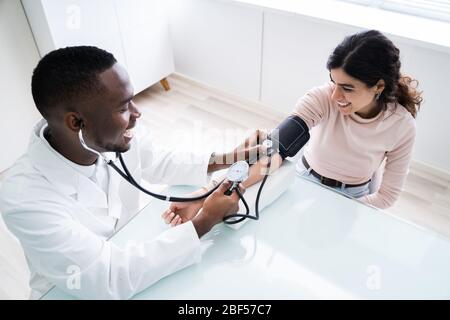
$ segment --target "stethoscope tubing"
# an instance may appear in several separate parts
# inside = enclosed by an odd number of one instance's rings
[[[125,163],[121,154],[117,152],[117,156],[124,171],[121,170],[112,160],[108,160],[107,163],[109,165],[127,181],[132,185],[144,193],[163,201],[178,202],[190,202],[200,200],[206,198],[216,190],[224,180],[223,180],[210,190],[203,194],[195,197],[176,197],[167,195],[163,195],[152,192],[142,187],[133,177]],[[229,215],[223,218],[224,223],[229,224],[236,224],[241,222],[246,219],[259,220],[259,201],[262,190],[269,174],[271,162],[271,158],[269,155],[267,167],[267,171],[258,190],[255,205],[255,216],[250,215],[250,210],[248,204],[240,190],[237,188],[234,189],[243,203],[246,209],[246,213],[244,214],[238,213]]]
[[[116,153],[116,158],[118,158],[124,171],[123,171],[115,164],[113,160],[107,158],[97,151],[88,146],[83,139],[82,130],[79,130],[79,138],[80,142],[84,148],[96,154],[100,157],[120,175],[125,180],[142,192],[153,197],[163,201],[176,202],[190,202],[200,200],[206,198],[216,190],[224,180],[223,180],[210,190],[203,194],[195,197],[177,197],[155,193],[143,188],[134,178],[126,165],[121,153]],[[244,214],[238,213],[229,215],[223,218],[224,223],[229,224],[236,224],[243,221],[247,218],[255,220],[259,220],[259,201],[262,190],[269,174],[271,162],[271,155],[268,155],[268,160],[267,171],[258,190],[258,191],[255,203],[255,216],[250,215],[249,207],[239,188],[234,189],[243,203],[246,209],[246,213]]]

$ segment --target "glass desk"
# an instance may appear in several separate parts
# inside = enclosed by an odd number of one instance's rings
[[[450,299],[450,239],[392,216],[384,212],[350,199],[310,181],[297,177],[294,184],[276,201],[262,211],[259,221],[248,221],[237,231],[222,224],[214,227],[203,239],[214,242],[203,255],[202,262],[184,269],[163,279],[135,296],[134,299]],[[128,241],[139,241],[150,232],[156,235],[167,228],[159,215],[169,206],[165,202],[154,200],[110,239],[118,245],[125,247]],[[58,289],[53,287],[42,299],[74,299]],[[181,194],[193,190],[187,187],[175,187],[173,194]]]

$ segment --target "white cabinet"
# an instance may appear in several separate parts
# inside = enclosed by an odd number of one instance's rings
[[[172,48],[169,40],[167,20],[163,2],[158,0],[136,0],[132,1],[112,0],[22,0],[29,21],[41,55],[62,47],[78,45],[93,45],[113,53],[117,60],[127,68],[137,93],[166,77],[174,71]]]
[[[173,40],[176,71],[207,84],[247,98],[257,100],[260,94],[260,78],[262,29],[263,17],[262,10],[223,1],[199,0],[170,0],[170,21],[171,35]]]
[[[169,35],[168,20],[163,1],[134,0],[116,0],[118,20],[121,32],[123,45],[127,62],[128,70],[132,77],[135,88],[135,92],[138,92],[174,72],[174,66],[172,48]]]
[[[26,149],[33,126],[38,120],[40,116],[33,102],[30,85],[32,72],[39,59],[39,55],[35,46],[32,34],[19,1],[0,1],[0,41],[1,45],[0,56],[0,91],[2,114],[0,121],[0,141],[1,145],[0,166],[0,172],[6,170]]]

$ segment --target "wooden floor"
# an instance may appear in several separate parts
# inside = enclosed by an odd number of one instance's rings
[[[271,129],[278,124],[285,115],[259,103],[236,97],[177,75],[173,75],[168,78],[171,87],[171,91],[165,91],[160,84],[155,85],[138,95],[135,99],[143,114],[140,122],[150,128],[156,140],[162,142],[169,147],[185,150],[199,150],[222,151],[228,150],[241,141],[248,133],[257,128]],[[431,172],[418,165],[413,165],[407,180],[405,189],[395,206],[387,212],[432,231],[450,237],[450,181],[448,173]],[[28,271],[23,254],[18,243],[5,229],[0,219],[0,299],[16,299],[27,298],[29,290],[27,285]]]

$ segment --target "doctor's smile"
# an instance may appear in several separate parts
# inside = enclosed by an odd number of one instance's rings
[[[141,116],[137,106],[133,101],[133,89],[127,73],[125,69],[116,62],[112,67],[105,71],[101,72],[98,76],[100,90],[96,98],[99,104],[96,104],[96,110],[84,111],[88,120],[78,119],[79,123],[82,124],[83,133],[86,132],[85,140],[89,146],[89,141],[93,142],[94,149],[96,149],[100,152],[126,152],[130,147],[130,142],[133,137],[133,128],[135,127],[137,119]],[[104,101],[104,105],[100,105],[101,101]]]

